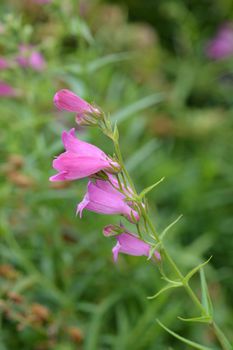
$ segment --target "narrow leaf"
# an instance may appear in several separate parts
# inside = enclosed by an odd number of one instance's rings
[[[180,321],[189,322],[193,322],[208,323],[212,320],[210,319],[212,318],[204,316],[191,318],[185,318],[178,316],[178,319],[182,320]]]
[[[165,179],[165,177],[162,178],[158,181],[152,185],[146,188],[139,194],[139,198],[141,199],[149,192],[153,189]]]
[[[195,267],[185,276],[184,280],[187,282],[189,281],[191,277],[203,267],[211,260],[212,256],[208,259],[208,260],[202,263]]]
[[[115,123],[113,135],[114,136],[114,140],[117,141],[119,140],[119,133],[117,125],[117,123]]]
[[[138,148],[136,152],[131,155],[130,158],[128,158],[126,162],[126,166],[129,171],[132,171],[136,169],[140,172],[140,176],[145,171],[144,167],[139,167],[145,160],[146,158],[147,163],[150,162],[150,158],[154,153],[161,145],[159,141],[155,139],[150,139],[147,143],[143,144],[141,148]]]
[[[222,346],[225,350],[232,350],[232,346],[231,345],[227,339],[224,334],[215,322],[214,324],[213,323],[214,327],[214,328],[220,342]]]
[[[206,310],[209,315],[212,316],[213,316],[213,308],[211,300],[209,293],[208,288],[206,281],[204,270],[202,268],[198,271],[200,271],[201,287],[202,293],[202,304]]]
[[[124,53],[118,53],[112,54],[96,59],[91,62],[88,63],[86,68],[89,73],[93,73],[99,69],[109,64],[111,64],[134,58],[132,54],[127,52],[122,52]]]
[[[173,288],[181,287],[182,285],[181,283],[177,284],[179,283],[175,284],[169,284],[167,285],[155,294],[155,295],[147,297],[147,299],[151,299],[149,300],[157,298],[159,295],[168,290],[172,288]]]
[[[124,107],[120,110],[112,115],[112,119],[113,121],[117,121],[119,122],[124,120],[131,116],[133,114],[135,114],[152,106],[164,100],[164,94],[160,93],[156,93],[145,97],[125,107]]]
[[[158,320],[156,320],[159,325],[170,334],[181,341],[182,342],[196,349],[203,350],[212,350],[212,348],[207,347],[200,344],[192,341],[181,336],[168,328],[164,325],[157,319]]]
[[[180,220],[183,215],[181,215],[169,225],[163,230],[160,236],[161,241],[162,240],[170,229]]]

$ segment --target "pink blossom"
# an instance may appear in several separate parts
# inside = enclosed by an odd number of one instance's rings
[[[230,23],[226,23],[221,27],[214,38],[208,42],[206,49],[206,53],[209,58],[217,60],[225,58],[233,55],[233,27]]]
[[[71,91],[67,89],[62,89],[57,92],[54,97],[54,103],[56,107],[60,110],[62,110],[70,112],[75,112],[76,114],[76,123],[81,124],[88,119],[88,114],[90,119],[91,114],[95,114],[95,115],[100,113],[98,109],[94,107],[81,98]]]
[[[46,4],[51,2],[53,0],[33,0],[34,3],[41,4]]]
[[[50,176],[50,181],[59,181],[80,179],[86,177],[93,175],[102,170],[112,172],[116,172],[120,170],[119,164],[115,162],[111,159],[101,150],[97,147],[93,145],[86,142],[82,141],[75,137],[75,130],[73,127],[69,132],[63,131],[62,136],[62,140],[66,151],[58,156],[53,162],[53,168],[57,170],[59,173],[51,177]]]
[[[16,91],[12,86],[8,84],[3,81],[0,81],[0,97],[15,97],[17,95]]]
[[[77,213],[79,213],[82,218],[82,214],[83,208],[97,213],[110,215],[115,214],[122,215],[126,217],[130,221],[134,223],[139,220],[138,212],[131,208],[130,203],[126,201],[126,196],[111,185],[108,181],[100,180],[95,180],[95,182],[89,181],[86,194],[83,199],[79,204],[77,208]],[[118,186],[117,181],[115,181],[115,186],[119,187]],[[112,177],[110,181],[114,181]]]
[[[19,50],[19,54],[16,58],[16,60],[20,66],[24,67],[25,68],[29,67],[33,69],[38,71],[42,71],[45,67],[45,62],[44,58],[41,53],[35,50],[36,49],[32,47],[34,46],[26,45],[20,45]]]
[[[9,66],[9,65],[6,59],[2,57],[0,57],[0,70],[4,70],[8,68]]]
[[[149,257],[150,255],[151,246],[147,243],[142,240],[134,234],[128,231],[121,227],[119,227],[119,230],[123,233],[116,234],[118,233],[115,226],[113,225],[109,225],[104,228],[103,232],[106,237],[114,235],[114,238],[116,238],[117,242],[113,249],[112,248],[113,258],[115,262],[116,262],[118,258],[118,254],[121,253],[134,256],[145,256]],[[154,251],[153,255],[154,255],[157,260],[161,259],[160,253],[158,251]],[[115,236],[114,234],[115,231]]]

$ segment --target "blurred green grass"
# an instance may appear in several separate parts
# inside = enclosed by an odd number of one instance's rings
[[[29,1],[12,1],[0,3],[1,23],[6,31],[0,37],[0,54],[9,59],[17,52],[19,44],[23,42],[37,44],[47,60],[47,69],[40,73],[15,67],[1,73],[1,79],[6,80],[18,89],[19,95],[16,99],[0,98],[0,150],[1,154],[0,221],[0,240],[1,326],[0,349],[54,349],[58,350],[77,349],[91,350],[100,349],[180,349],[180,345],[156,324],[156,318],[160,318],[169,327],[198,342],[211,343],[213,335],[209,331],[183,324],[175,319],[177,315],[190,316],[191,305],[181,291],[164,295],[155,301],[148,301],[146,297],[153,294],[163,285],[155,266],[142,258],[121,256],[117,265],[112,262],[111,250],[113,242],[104,238],[101,232],[104,225],[119,221],[114,217],[106,217],[86,212],[82,221],[75,216],[75,208],[85,192],[86,181],[82,181],[54,186],[47,180],[53,172],[51,165],[53,157],[62,151],[60,132],[74,126],[73,115],[57,112],[52,104],[53,95],[60,87],[67,87],[111,113],[114,120],[118,120],[124,157],[139,190],[165,176],[165,181],[150,195],[151,211],[158,230],[162,230],[181,213],[185,216],[171,232],[167,241],[170,251],[185,271],[212,255],[213,259],[206,269],[218,320],[225,328],[230,336],[233,325],[232,310],[232,268],[232,83],[223,81],[222,74],[231,76],[232,58],[222,62],[209,62],[199,48],[208,38],[210,31],[202,31],[195,23],[196,42],[189,51],[175,54],[173,48],[159,40],[163,25],[158,28],[157,37],[148,25],[128,23],[126,13],[121,8],[103,3],[70,1],[63,3],[57,1],[45,6],[28,6]],[[108,153],[112,152],[111,144],[94,129],[81,129],[80,136],[104,149]],[[188,21],[181,32],[189,35]],[[185,46],[187,38],[180,35],[179,40]],[[217,13],[214,24],[223,19]],[[193,282],[196,289],[198,285],[198,276]],[[184,17],[176,17],[177,24]]]

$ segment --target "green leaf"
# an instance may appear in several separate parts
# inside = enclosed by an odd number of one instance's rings
[[[181,287],[182,285],[182,283],[176,282],[178,283],[171,284],[171,283],[167,285],[155,294],[155,295],[147,297],[147,299],[151,299],[149,300],[157,298],[159,295],[168,290],[172,288],[174,288]]]
[[[118,141],[119,139],[119,133],[117,125],[117,123],[115,123],[113,135],[115,141]]]
[[[158,181],[152,185],[144,189],[139,195],[140,200],[148,193],[153,189],[165,179],[165,177],[162,178]]]
[[[164,94],[160,93],[156,93],[143,98],[123,108],[117,112],[113,114],[112,115],[112,119],[113,121],[117,121],[119,122],[124,120],[131,116],[133,114],[135,114],[164,100]]]
[[[213,316],[213,308],[211,300],[209,293],[208,288],[206,281],[204,270],[202,268],[198,271],[200,271],[201,287],[202,293],[202,304],[206,310],[209,315],[212,316]]]
[[[220,342],[222,346],[225,350],[232,350],[233,348],[232,346],[227,339],[224,334],[221,330],[216,323],[213,323],[213,324],[216,334],[217,335]]]
[[[160,236],[161,241],[162,240],[170,229],[180,220],[183,215],[181,215],[169,225],[163,230]]]
[[[182,342],[196,349],[203,350],[212,350],[212,348],[207,347],[200,344],[192,341],[181,336],[168,328],[164,325],[157,319],[158,320],[156,320],[159,325],[170,334],[181,341]]]
[[[203,316],[191,318],[185,318],[178,316],[178,319],[185,322],[193,322],[208,323],[211,321],[211,318],[206,316]]]
[[[212,256],[208,259],[208,260],[202,263],[195,267],[185,276],[184,281],[187,282],[189,281],[191,277],[203,267],[211,260]]]
[[[125,60],[132,59],[134,54],[125,52],[121,53],[118,53],[112,54],[99,58],[96,59],[89,63],[88,63],[86,68],[89,73],[93,73],[99,69],[102,68],[107,65],[110,64],[123,61]]]
[[[140,171],[140,174],[144,171],[142,167],[140,169],[139,167],[145,160],[150,161],[149,157],[154,154],[155,151],[159,148],[161,144],[156,139],[152,139],[147,142],[148,143],[143,144],[141,148],[139,148],[128,158],[126,162],[126,166],[129,171],[133,171],[133,170],[137,169],[137,171]]]

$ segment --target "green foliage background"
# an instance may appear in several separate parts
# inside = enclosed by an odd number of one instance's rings
[[[132,1],[109,3],[96,1],[54,0],[50,4],[37,6],[28,0],[11,0],[0,3],[1,26],[4,30],[0,37],[0,55],[10,60],[17,54],[19,43],[36,44],[47,60],[46,70],[39,73],[30,69],[21,69],[16,65],[5,71],[0,71],[1,78],[17,88],[18,98],[0,98],[0,151],[1,155],[0,194],[0,260],[1,323],[0,349],[16,349],[97,350],[112,349],[157,350],[186,348],[168,335],[156,324],[156,318],[161,319],[166,325],[184,336],[202,343],[213,343],[213,335],[208,328],[182,323],[175,316],[192,317],[197,312],[181,290],[163,295],[158,300],[150,301],[146,299],[164,285],[155,266],[142,257],[121,256],[117,265],[112,262],[111,249],[114,242],[105,238],[101,233],[104,225],[120,221],[115,217],[108,217],[86,212],[82,221],[75,216],[75,208],[85,192],[85,180],[53,186],[47,179],[54,173],[51,167],[52,158],[62,151],[61,130],[74,127],[74,115],[56,112],[52,102],[54,92],[63,87],[71,89],[90,102],[94,102],[110,113],[119,125],[122,149],[127,165],[140,191],[165,175],[165,181],[150,194],[151,213],[160,232],[182,212],[183,217],[167,238],[167,245],[183,271],[187,271],[211,255],[212,259],[206,270],[217,319],[231,337],[233,325],[232,302],[233,239],[232,198],[232,156],[233,120],[232,77],[233,57],[217,62],[205,58],[205,45],[221,23],[232,19],[232,1]],[[80,137],[94,143],[111,155],[112,145],[95,130],[81,129]],[[198,289],[199,277],[193,278],[193,286]]]

